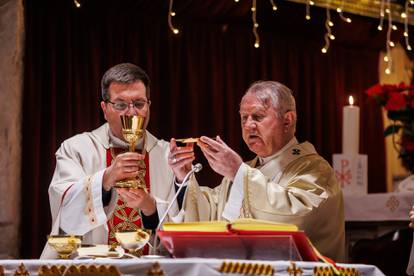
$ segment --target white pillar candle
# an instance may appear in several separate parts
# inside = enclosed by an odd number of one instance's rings
[[[354,101],[352,95],[349,98],[349,105],[343,107],[343,117],[342,140],[342,152],[345,154],[359,154],[359,126],[360,108],[354,105]]]

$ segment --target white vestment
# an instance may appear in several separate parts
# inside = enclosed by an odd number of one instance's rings
[[[214,189],[199,186],[194,176],[191,180],[187,189],[183,205],[184,221],[190,221],[219,220],[228,219],[232,220],[238,218],[230,215],[236,213],[239,218],[247,217],[284,223],[290,223],[296,225],[307,234],[317,249],[323,254],[337,261],[344,261],[344,240],[345,235],[343,201],[342,192],[336,181],[335,174],[328,162],[318,155],[312,145],[307,142],[300,144],[296,142],[286,147],[260,168],[255,168],[258,157],[247,164],[243,163],[238,173],[243,170],[242,176],[236,175],[234,185],[229,179],[224,178],[221,184]],[[242,182],[242,191],[234,193],[232,186],[236,186],[237,179]],[[232,204],[228,202],[229,198],[237,198],[241,192],[242,196],[240,204]]]
[[[52,229],[51,234],[59,234],[59,229],[68,234],[83,235],[83,243],[94,244],[106,244],[108,240],[108,230],[107,222],[115,208],[118,197],[116,192],[112,191],[110,203],[104,208],[102,200],[102,182],[103,174],[107,166],[107,151],[110,147],[109,128],[107,123],[93,131],[82,133],[64,141],[56,153],[56,168],[49,189],[50,206],[52,215]],[[145,137],[145,146],[149,159],[150,194],[155,198],[159,218],[164,214],[175,193],[173,173],[168,164],[169,142],[157,139],[146,130]],[[56,254],[47,243],[40,258],[56,258]],[[175,203],[168,214],[178,213],[178,205]],[[171,219],[167,215],[167,220]]]

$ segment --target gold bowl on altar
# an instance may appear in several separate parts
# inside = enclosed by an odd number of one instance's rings
[[[147,244],[150,238],[150,234],[147,232],[141,229],[136,229],[138,230],[131,231],[115,232],[115,237],[119,244],[125,249],[129,250],[130,252],[134,252],[141,249],[143,247]]]
[[[48,238],[48,244],[57,252],[60,259],[69,259],[72,254],[76,251],[78,247],[80,247],[82,240],[82,236],[68,235],[49,235]]]

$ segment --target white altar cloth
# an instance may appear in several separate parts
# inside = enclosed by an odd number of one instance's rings
[[[347,221],[407,221],[410,219],[408,214],[414,204],[414,192],[401,192],[399,193],[379,193],[363,195],[344,195],[345,219]]]
[[[181,275],[186,276],[201,275],[205,276],[214,275],[222,275],[218,270],[224,260],[220,259],[189,258],[177,259],[170,259],[166,258],[164,259],[151,260],[147,259],[106,259],[84,260],[0,260],[0,264],[4,267],[6,275],[13,275],[19,265],[23,263],[30,275],[36,275],[40,266],[45,265],[49,266],[56,265],[64,265],[68,267],[71,265],[93,265],[115,265],[124,276],[137,276],[141,275],[146,276],[148,271],[152,266],[155,261],[159,262],[166,275]],[[259,261],[237,260],[226,260],[232,262],[254,263],[272,265],[275,272],[274,275],[290,275],[286,270],[291,264],[289,261]],[[338,264],[344,267],[350,267],[358,269],[361,275],[368,276],[383,276],[384,274],[377,268],[371,265],[349,264]],[[326,264],[313,262],[295,262],[297,267],[300,267],[303,271],[303,275],[313,275],[313,268],[316,266],[326,266]],[[238,275],[236,274],[224,274],[227,275]]]

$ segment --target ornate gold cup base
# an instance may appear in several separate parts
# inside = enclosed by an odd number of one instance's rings
[[[138,189],[142,189],[146,191],[147,191],[145,183],[140,182],[135,179],[126,179],[128,180],[117,181],[115,185],[113,186],[116,188],[125,188]]]

